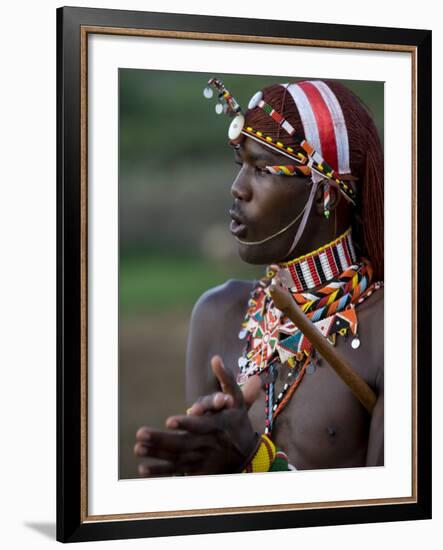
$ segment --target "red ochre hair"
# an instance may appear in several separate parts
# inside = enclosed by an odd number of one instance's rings
[[[352,227],[354,243],[362,256],[369,258],[374,268],[374,277],[379,280],[383,280],[384,266],[384,164],[382,147],[376,127],[367,108],[357,96],[337,81],[324,80],[335,95],[342,109],[348,133],[351,174],[359,179],[356,181],[357,195],[357,206],[352,208],[353,218]],[[263,99],[284,116],[294,127],[297,133],[303,136],[304,132],[300,116],[294,101],[285,88],[277,83],[262,89]],[[293,145],[293,139],[268,115],[262,109],[256,108],[245,112],[245,125],[261,131],[266,135],[278,140],[287,146]]]

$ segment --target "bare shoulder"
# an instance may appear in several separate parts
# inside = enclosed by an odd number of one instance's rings
[[[360,305],[358,307],[358,330],[362,343],[362,350],[365,355],[365,363],[372,368],[368,371],[369,380],[379,391],[383,388],[384,358],[384,288],[383,286],[377,290]]]
[[[234,279],[230,279],[224,283],[209,289],[201,295],[193,307],[191,319],[191,323],[199,322],[208,323],[219,322],[221,317],[238,308],[243,308],[253,287],[254,282],[250,281]]]
[[[378,290],[374,291],[358,308],[359,319],[362,319],[365,323],[383,328],[384,324],[384,288],[382,285]]]

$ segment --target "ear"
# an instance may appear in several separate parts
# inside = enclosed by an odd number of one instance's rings
[[[331,212],[335,210],[340,202],[341,198],[341,193],[335,184],[330,184],[329,186],[330,198],[329,209]],[[323,216],[324,202],[324,179],[320,184],[317,190],[315,200],[316,209],[316,213]]]
[[[330,188],[330,194],[331,198],[330,205],[330,210],[332,211],[336,209],[341,200],[342,196],[342,194],[339,189],[335,185],[331,185]]]

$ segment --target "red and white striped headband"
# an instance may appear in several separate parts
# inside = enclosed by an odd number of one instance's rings
[[[287,84],[281,84],[290,93],[299,112],[306,139],[325,160],[340,174],[350,174],[349,146],[348,133],[342,109],[334,93],[326,83],[319,80]]]
[[[295,138],[305,150],[312,160],[309,164],[314,168],[319,165],[326,171],[329,177],[333,171],[336,175],[343,174],[350,174],[349,147],[347,128],[341,107],[334,93],[324,81],[305,81],[304,82],[279,84],[289,92],[299,112],[303,127],[305,139],[297,135],[296,131],[292,124],[263,99],[263,94],[260,90],[251,99],[248,106],[249,109],[259,107],[278,123],[287,133]]]

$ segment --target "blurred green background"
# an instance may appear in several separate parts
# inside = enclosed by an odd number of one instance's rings
[[[167,415],[185,412],[184,379],[185,352],[189,318],[195,302],[204,291],[231,278],[249,279],[262,277],[264,267],[246,265],[238,258],[234,241],[228,230],[229,222],[228,210],[232,203],[230,189],[238,169],[234,162],[227,135],[230,118],[214,113],[215,99],[208,100],[203,97],[203,89],[210,78],[217,75],[245,109],[252,95],[267,84],[321,77],[315,74],[297,78],[291,75],[259,76],[119,69],[119,477],[124,479],[137,477],[137,461],[133,454],[136,430],[143,425],[162,427]],[[372,112],[381,136],[383,136],[383,82],[341,81],[358,95]]]

